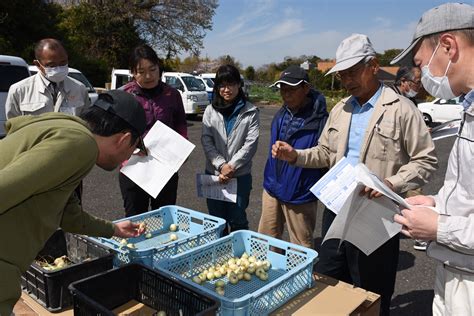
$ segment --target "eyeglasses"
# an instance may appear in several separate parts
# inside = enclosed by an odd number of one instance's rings
[[[350,77],[351,78],[353,78],[361,72],[361,70],[365,69],[366,66],[369,65],[363,62],[359,62],[359,63],[352,67],[346,70],[336,72],[335,77],[340,80],[344,80]]]
[[[218,85],[219,90],[220,89],[224,89],[226,88],[231,89],[236,87],[240,84],[235,82],[233,83],[222,83]]]

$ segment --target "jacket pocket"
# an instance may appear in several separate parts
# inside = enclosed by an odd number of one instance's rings
[[[44,108],[46,107],[46,101],[44,102],[40,102],[24,103],[20,104],[20,106],[19,107],[22,112],[30,113],[39,111]]]
[[[396,160],[400,155],[400,129],[395,126],[387,124],[381,124],[375,126],[373,136],[372,144],[370,148],[372,152],[372,157],[384,161],[388,159],[392,160]]]
[[[337,153],[338,143],[339,145],[340,138],[339,134],[340,134],[339,130],[336,125],[336,127],[330,127],[328,130],[328,144],[329,150],[333,153]]]

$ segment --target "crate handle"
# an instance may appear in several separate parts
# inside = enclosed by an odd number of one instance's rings
[[[290,247],[287,249],[290,250],[294,252],[299,252],[297,253],[305,254],[306,256],[307,252],[301,249]]]
[[[204,220],[200,219],[194,217],[191,217],[191,222],[194,223],[201,225],[203,225],[203,221]]]
[[[279,255],[281,255],[285,257],[286,257],[286,250],[282,248],[277,247],[272,245],[272,246],[269,247],[269,251],[271,251]]]

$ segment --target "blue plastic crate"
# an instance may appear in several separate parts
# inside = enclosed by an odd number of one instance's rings
[[[237,231],[227,236],[211,242],[206,245],[198,247],[175,257],[154,262],[154,267],[170,274],[178,280],[198,288],[208,294],[220,300],[221,306],[219,311],[220,315],[267,315],[307,288],[313,285],[312,271],[314,262],[317,257],[317,252],[313,250],[261,234],[249,231]],[[268,281],[263,281],[253,276],[251,281],[240,281],[234,285],[230,284],[226,276],[219,279],[226,283],[224,296],[218,295],[215,291],[215,283],[218,279],[205,282],[199,285],[193,282],[192,278],[210,267],[234,257],[239,257],[245,252],[259,260],[269,260],[272,266],[268,273]]]
[[[162,207],[157,210],[152,211],[115,221],[116,222],[127,220],[137,223],[145,222],[147,226],[147,233],[151,233],[152,238],[146,238],[146,234],[135,238],[128,238],[127,241],[135,245],[135,249],[131,249],[121,244],[121,238],[90,238],[111,249],[115,252],[114,262],[114,266],[120,266],[131,263],[141,263],[151,267],[154,262],[170,257],[201,245],[203,245],[219,238],[222,234],[225,224],[225,220],[203,213],[178,206],[171,205]],[[169,228],[171,224],[175,224],[179,227],[176,232],[170,232]],[[178,240],[169,242],[171,233],[178,235]]]

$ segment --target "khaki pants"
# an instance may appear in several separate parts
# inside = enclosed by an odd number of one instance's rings
[[[12,265],[0,260],[0,316],[10,316],[16,303],[21,296],[20,271],[16,266]]]
[[[271,196],[263,189],[262,198],[262,212],[258,228],[258,232],[277,238],[281,239],[283,232],[285,222],[286,222],[290,238],[290,242],[304,246],[309,248],[313,248],[313,233],[316,222],[317,206],[317,201],[299,205],[293,204],[283,203]]]
[[[446,268],[443,264],[439,264],[437,268],[434,288],[433,315],[437,316],[444,315],[474,315],[474,274],[460,271],[450,268]]]

